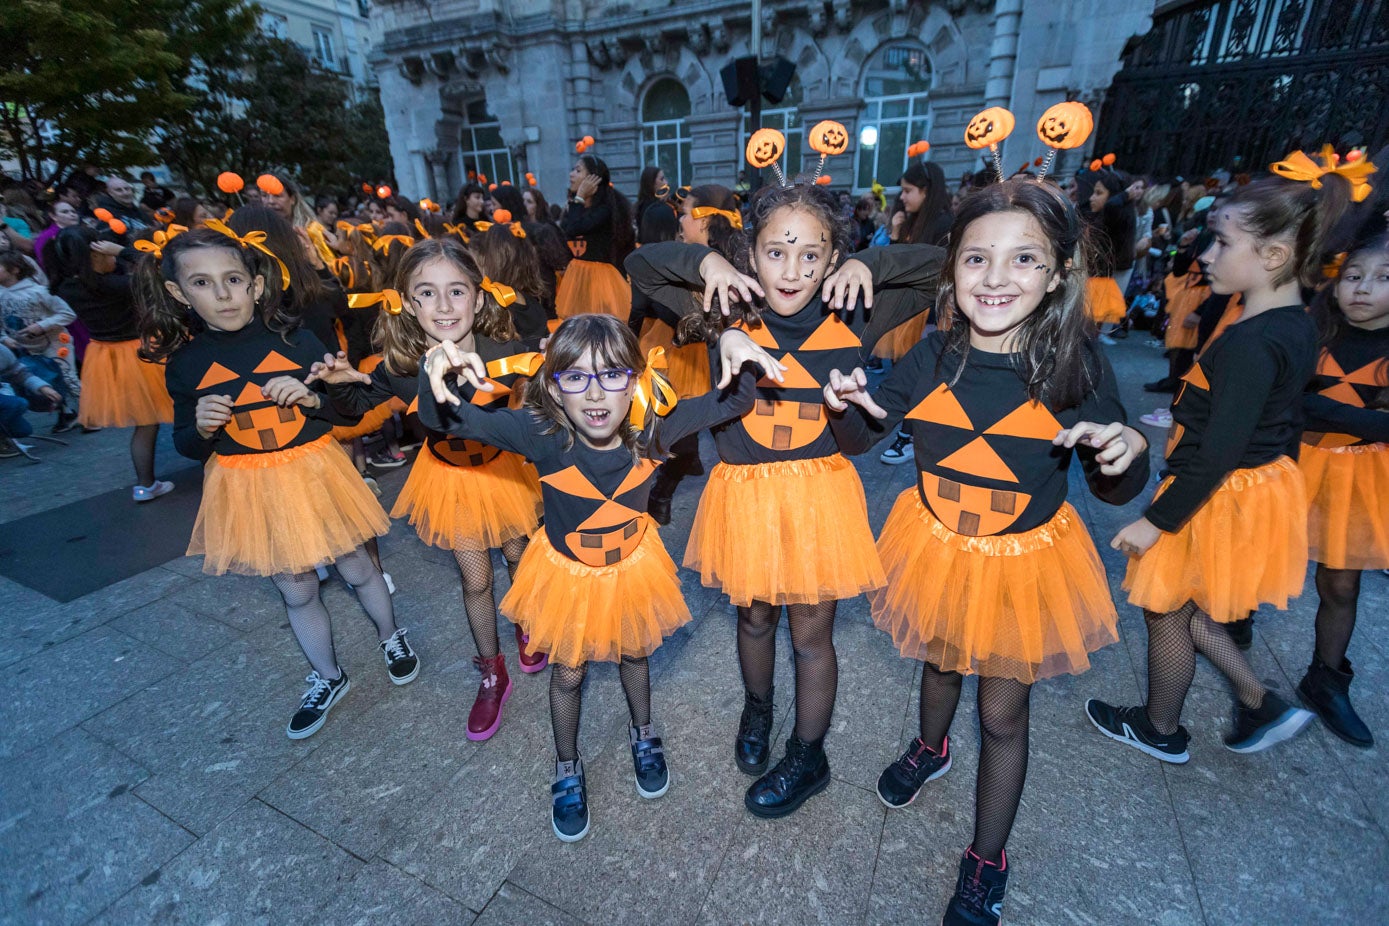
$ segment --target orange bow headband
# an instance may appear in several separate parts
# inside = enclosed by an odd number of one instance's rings
[[[480,284],[480,288],[492,295],[497,302],[503,307],[507,307],[517,300],[517,294],[513,288],[484,276]]]
[[[638,377],[629,414],[629,424],[639,430],[644,430],[649,423],[651,414],[663,417],[676,407],[679,395],[664,376],[657,373],[657,369],[668,369],[664,347],[654,347],[648,352],[646,369]]]
[[[707,206],[702,206],[691,209],[691,217],[698,219],[716,215],[723,216],[734,228],[740,230],[744,227],[741,215],[737,211],[716,208]]]
[[[152,240],[137,240],[132,247],[143,252],[152,254],[156,260],[163,260],[163,250],[173,238],[179,234],[188,230],[184,225],[170,224],[166,230],[158,230],[153,233]]]
[[[243,236],[238,235],[222,221],[217,219],[208,219],[203,225],[236,241],[244,248],[254,248],[269,257],[279,267],[281,274],[282,286],[287,289],[291,283],[290,273],[285,262],[266,246],[266,233],[262,231],[252,231]]]
[[[401,294],[393,289],[385,289],[380,292],[352,294],[347,297],[349,308],[356,309],[378,305],[389,314],[395,316],[401,314],[404,304]]]
[[[396,243],[404,245],[407,248],[415,244],[415,239],[405,235],[394,234],[377,237],[372,243],[373,250],[389,253],[390,246]]]
[[[1351,185],[1351,197],[1354,202],[1363,202],[1373,190],[1367,178],[1378,169],[1373,164],[1363,159],[1338,165],[1339,158],[1330,144],[1322,146],[1320,156],[1323,163],[1319,165],[1302,151],[1294,151],[1283,160],[1270,165],[1270,171],[1287,179],[1309,183],[1313,189],[1320,189],[1322,185],[1321,178],[1329,173],[1339,175]]]
[[[527,352],[498,359],[487,363],[486,368],[488,376],[492,378],[513,374],[529,377],[534,376],[542,366],[544,359],[544,354],[533,352]]]
[[[470,239],[465,229],[461,224],[457,225],[448,223],[444,223],[444,229],[446,233],[458,236],[466,245]]]
[[[491,228],[495,224],[506,224],[514,236],[521,239],[525,238],[526,234],[520,222],[514,221],[511,212],[505,209],[498,209],[493,212],[493,222],[478,222],[477,226],[479,230],[485,231]]]

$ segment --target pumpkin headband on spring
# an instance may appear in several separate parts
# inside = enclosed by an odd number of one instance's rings
[[[254,248],[267,256],[280,268],[282,285],[287,290],[291,283],[290,273],[284,261],[270,250],[265,243],[267,237],[264,231],[252,231],[243,236],[238,235],[222,221],[217,219],[208,219],[203,226],[222,234],[237,242],[244,248]]]
[[[1339,163],[1340,159],[1329,143],[1321,148],[1320,157],[1322,162],[1320,166],[1301,150],[1290,153],[1285,159],[1269,166],[1272,172],[1287,179],[1309,183],[1313,189],[1321,189],[1322,177],[1331,174],[1339,175],[1349,183],[1351,188],[1351,199],[1355,202],[1363,202],[1373,189],[1367,178],[1378,169],[1357,151],[1348,155],[1344,164]]]
[[[477,231],[486,232],[495,225],[504,225],[508,227],[514,237],[522,239],[526,238],[526,234],[520,222],[514,221],[509,210],[503,209],[496,209],[493,213],[493,221],[479,221],[474,224]]]
[[[706,206],[692,208],[690,215],[694,218],[699,219],[717,215],[724,217],[735,230],[742,230],[743,224],[741,215],[735,211]]]

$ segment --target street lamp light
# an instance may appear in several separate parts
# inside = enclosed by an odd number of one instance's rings
[[[868,148],[872,148],[876,146],[879,135],[878,130],[875,126],[867,125],[862,128],[860,132],[859,139],[861,146]]]

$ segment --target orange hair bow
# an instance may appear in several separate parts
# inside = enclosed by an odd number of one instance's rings
[[[501,306],[506,307],[515,302],[517,298],[517,294],[513,288],[484,276],[480,284],[480,288],[492,295]]]
[[[402,313],[404,304],[401,294],[393,289],[385,289],[380,292],[352,294],[347,297],[349,308],[356,309],[380,305],[383,310],[394,317]]]
[[[250,232],[243,236],[238,235],[222,221],[217,219],[208,219],[203,225],[236,241],[244,248],[254,248],[269,257],[280,269],[282,282],[282,286],[287,289],[291,283],[290,273],[287,266],[282,259],[269,249],[266,243],[266,232],[257,230]]]
[[[421,221],[417,218],[414,222],[415,229],[419,232],[422,239],[426,239],[432,237]]]
[[[664,347],[654,347],[648,352],[646,368],[637,379],[629,415],[629,424],[639,430],[644,430],[649,423],[651,414],[663,417],[676,407],[679,395],[664,376],[656,372],[658,368],[663,370],[668,368]]]
[[[539,370],[544,360],[544,354],[533,352],[527,352],[498,359],[487,363],[486,368],[489,377],[494,378],[506,375],[534,376]]]
[[[184,225],[170,224],[166,230],[156,230],[152,236],[152,240],[137,240],[132,247],[143,252],[152,254],[158,261],[163,259],[163,250],[173,238],[179,234],[188,230]]]
[[[704,218],[716,215],[723,216],[736,230],[742,230],[743,224],[741,215],[737,211],[716,208],[707,206],[701,206],[691,209],[691,216],[697,219]]]
[[[449,223],[444,223],[444,229],[446,233],[458,236],[465,244],[469,242],[469,236],[461,224],[457,225]]]
[[[389,253],[390,247],[393,243],[403,244],[407,248],[415,244],[415,239],[405,235],[394,234],[381,236],[372,241],[373,250]]]
[[[1378,169],[1367,160],[1361,159],[1341,165],[1332,145],[1328,144],[1322,147],[1320,154],[1322,164],[1318,164],[1301,150],[1290,153],[1285,159],[1269,166],[1272,172],[1287,179],[1309,183],[1313,189],[1320,189],[1322,185],[1321,178],[1328,174],[1338,174],[1351,185],[1351,197],[1354,202],[1363,202],[1373,190],[1367,178]]]

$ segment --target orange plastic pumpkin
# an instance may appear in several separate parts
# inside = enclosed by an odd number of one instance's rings
[[[1042,142],[1052,148],[1065,150],[1081,147],[1089,137],[1094,127],[1093,115],[1087,106],[1077,101],[1068,101],[1056,104],[1046,110],[1037,124],[1037,134]]]
[[[784,134],[778,130],[770,128],[761,128],[752,134],[745,151],[746,159],[753,167],[761,169],[770,166],[778,160],[785,149],[786,141]]]
[[[263,192],[269,195],[283,195],[285,191],[284,183],[277,177],[271,174],[263,174],[258,177],[256,181],[256,186]]]
[[[384,184],[377,187],[375,192],[377,197],[381,199],[389,199],[392,195],[392,189],[387,185]]]
[[[822,175],[814,179],[815,184],[823,186],[828,186],[833,182],[831,175]]]
[[[492,215],[492,221],[497,224],[505,224],[512,222],[512,215],[510,211],[505,209],[495,209]]]
[[[964,138],[966,145],[972,149],[979,149],[1000,143],[1010,135],[1015,125],[1015,117],[1010,111],[1002,107],[988,107],[971,119],[966,128]]]
[[[849,139],[848,131],[843,124],[830,120],[825,120],[816,124],[810,131],[809,142],[811,149],[825,156],[836,156],[844,153],[847,148]]]
[[[244,187],[244,180],[236,173],[230,171],[226,171],[219,174],[216,181],[216,185],[220,191],[229,195],[240,192]]]

